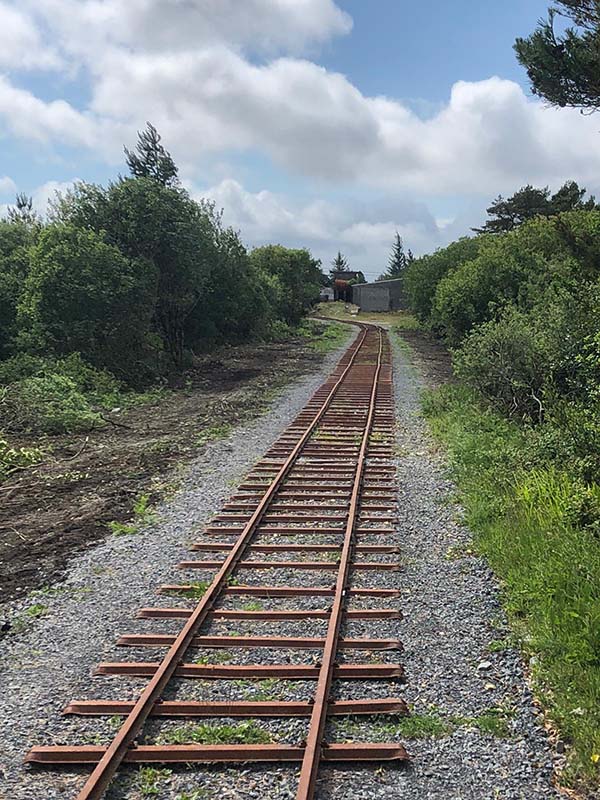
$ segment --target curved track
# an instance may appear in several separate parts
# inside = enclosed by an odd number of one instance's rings
[[[143,608],[138,617],[185,620],[178,634],[131,634],[120,637],[120,646],[167,648],[162,661],[103,663],[97,668],[99,674],[150,677],[137,701],[73,701],[64,713],[103,716],[123,715],[125,719],[109,746],[38,746],[29,751],[27,761],[40,764],[96,764],[77,800],[101,798],[123,762],[168,763],[260,762],[301,762],[297,798],[312,798],[321,761],[404,760],[408,757],[402,745],[361,743],[329,744],[324,739],[329,716],[348,714],[405,714],[407,706],[398,698],[331,701],[332,682],[348,679],[388,680],[403,677],[400,664],[337,663],[338,650],[400,650],[401,644],[395,639],[351,638],[340,635],[346,620],[397,619],[401,614],[396,608],[352,607],[352,598],[398,597],[396,589],[354,588],[353,576],[360,572],[399,568],[397,563],[367,559],[372,554],[396,553],[396,548],[370,542],[393,532],[395,501],[392,442],[394,421],[389,340],[381,328],[360,324],[360,333],[330,376],[204,532],[206,537],[193,546],[194,551],[220,554],[220,559],[185,561],[178,566],[185,571],[217,570],[194,608]],[[309,718],[307,739],[300,747],[281,744],[135,744],[150,717],[279,717],[296,716]],[[161,700],[173,678],[224,680],[275,678],[315,681],[314,697],[305,702],[210,702]],[[312,664],[201,664],[190,657],[197,648],[258,648],[321,651]],[[246,570],[330,571],[336,579],[332,586],[244,584],[240,578]],[[327,608],[250,610],[223,608],[227,597],[327,597],[331,604]],[[272,620],[274,636],[211,636],[210,627],[216,620]],[[326,621],[324,637],[277,636],[276,623],[309,618]],[[194,594],[194,584],[161,586],[160,593]],[[284,560],[277,554],[296,554],[297,560]]]

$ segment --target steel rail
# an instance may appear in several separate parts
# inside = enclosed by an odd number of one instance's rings
[[[213,604],[220,594],[271,501],[318,424],[330,406],[344,380],[352,368],[367,338],[368,327],[361,325],[361,334],[348,362],[289,455],[283,462],[274,478],[267,488],[256,509],[244,526],[237,541],[186,623],[170,647],[153,676],[143,691],[112,741],[77,796],[77,800],[100,800],[126,756],[130,748],[186,653]],[[381,359],[382,338],[379,332],[379,363]],[[347,547],[341,558],[348,564]],[[353,492],[354,508],[358,501]]]
[[[347,592],[347,586],[355,535],[354,530],[357,519],[361,486],[369,439],[375,413],[377,395],[382,364],[383,340],[381,330],[378,328],[379,340],[378,357],[371,390],[368,415],[364,429],[355,474],[333,602],[323,652],[319,676],[315,692],[308,733],[304,750],[297,792],[297,800],[309,800],[313,797],[319,765],[322,757],[324,730],[328,712],[329,696],[337,651],[340,644],[340,631]]]

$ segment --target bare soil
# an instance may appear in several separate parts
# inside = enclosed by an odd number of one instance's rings
[[[49,450],[47,459],[0,486],[0,604],[58,580],[73,556],[111,534],[108,522],[132,523],[134,504],[141,495],[149,494],[150,504],[176,490],[179,478],[178,469],[193,459],[211,438],[225,434],[229,427],[262,413],[274,392],[293,379],[314,369],[324,358],[304,339],[293,339],[284,343],[247,345],[222,349],[198,359],[194,367],[157,401],[125,411],[114,411],[104,416],[112,422],[88,433],[47,437],[42,443],[35,437],[21,437],[17,444],[27,446],[41,445]]]

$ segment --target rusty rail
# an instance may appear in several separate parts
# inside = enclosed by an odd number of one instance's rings
[[[407,714],[405,702],[395,697],[374,701],[333,701],[330,697],[331,681],[351,678],[390,679],[403,677],[400,664],[336,664],[337,649],[402,649],[396,639],[353,638],[340,636],[343,619],[399,619],[398,609],[346,609],[349,597],[399,596],[397,590],[352,588],[349,581],[352,570],[398,569],[397,563],[354,560],[360,553],[397,553],[395,546],[357,544],[357,537],[391,534],[392,528],[371,526],[393,522],[394,469],[384,461],[391,456],[390,438],[392,427],[391,368],[385,359],[389,345],[381,329],[362,324],[360,333],[329,378],[239,488],[237,494],[204,531],[209,537],[236,534],[236,541],[198,542],[191,549],[223,555],[223,559],[181,562],[181,570],[218,570],[195,608],[142,608],[137,617],[183,619],[183,626],[177,635],[130,634],[119,637],[118,645],[167,647],[163,660],[149,663],[121,662],[100,664],[96,674],[148,676],[150,680],[136,701],[72,700],[64,713],[91,715],[125,715],[124,721],[109,747],[69,746],[33,747],[25,760],[43,764],[96,764],[76,800],[97,800],[103,796],[122,762],[194,762],[301,761],[297,798],[312,799],[321,760],[406,760],[406,750],[399,744],[324,744],[324,730],[329,714]],[[159,716],[183,717],[304,716],[310,719],[307,741],[301,748],[278,745],[150,745],[140,746],[135,743],[148,718]],[[224,679],[269,676],[317,681],[312,702],[236,702],[218,703],[163,701],[162,696],[172,677]],[[184,662],[189,649],[199,647],[257,647],[322,650],[321,665],[203,665]],[[199,634],[204,623],[220,619],[291,620],[311,617],[328,620],[326,637],[243,636],[234,638]],[[218,601],[229,594],[268,597],[331,596],[331,609],[309,611],[243,611],[217,608]],[[249,569],[277,568],[336,571],[334,587],[244,585],[236,576]],[[254,556],[287,553],[340,555],[335,561],[308,561],[258,560]],[[303,536],[303,543],[261,544],[261,535]],[[309,544],[304,537],[316,534],[341,535],[338,544]],[[194,585],[163,586],[160,591],[188,593]]]

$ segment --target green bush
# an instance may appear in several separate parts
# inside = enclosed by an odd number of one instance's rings
[[[28,377],[4,387],[0,409],[0,428],[10,432],[39,432],[53,434],[89,430],[99,423],[101,418],[81,391],[74,380],[64,375],[50,373],[45,375]]]
[[[410,307],[417,315],[421,321],[429,321],[431,314],[433,302],[437,286],[443,277],[457,269],[463,264],[472,260],[477,256],[485,237],[464,237],[444,248],[438,250],[434,253],[411,261],[407,266],[404,279],[404,287]]]
[[[548,377],[548,359],[543,340],[528,316],[510,307],[500,320],[484,323],[474,329],[464,341],[462,347],[454,353],[453,361],[456,375],[466,384],[476,389],[494,405],[509,415],[515,415],[523,419],[543,420],[544,410],[544,390]]]
[[[69,225],[56,223],[46,227],[32,251],[30,268],[20,300],[18,316],[21,331],[19,341],[21,348],[32,352],[52,353],[58,356],[78,352],[94,366],[109,367],[128,378],[135,372],[137,363],[145,359],[147,343],[146,336],[152,314],[156,279],[152,266],[145,260],[127,258],[114,246],[106,242],[103,234]]]

